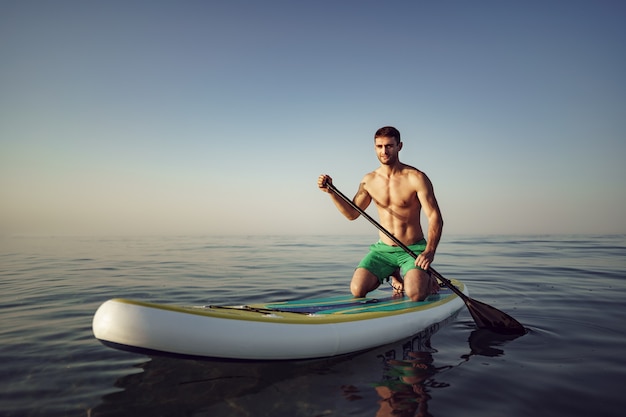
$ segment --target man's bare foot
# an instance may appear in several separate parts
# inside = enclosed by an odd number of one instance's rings
[[[391,284],[394,290],[395,295],[396,294],[403,294],[404,292],[404,283],[403,279],[400,274],[399,270],[396,270],[391,276]]]

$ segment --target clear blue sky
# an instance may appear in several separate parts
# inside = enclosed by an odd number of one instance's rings
[[[446,224],[444,233],[626,233],[626,2],[620,1],[262,1],[15,1],[0,2],[0,235],[27,234],[172,234],[375,233],[368,221],[347,222],[315,185],[318,174],[328,173],[342,192],[352,196],[363,175],[379,166],[373,150],[373,132],[384,124],[398,127],[405,143],[400,159],[425,171],[433,181]]]

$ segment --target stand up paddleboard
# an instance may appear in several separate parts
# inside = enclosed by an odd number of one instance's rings
[[[105,345],[118,349],[149,354],[160,354],[244,360],[295,360],[321,358],[363,351],[411,337],[433,324],[449,319],[457,314],[465,303],[448,288],[442,288],[438,294],[429,296],[424,302],[412,302],[406,297],[393,295],[391,290],[376,290],[364,298],[345,296],[238,306],[176,306],[121,299],[109,299],[99,307],[93,319],[93,333]],[[455,286],[467,294],[467,289],[461,282],[453,280]]]

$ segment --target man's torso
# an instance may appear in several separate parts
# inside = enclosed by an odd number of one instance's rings
[[[388,177],[381,174],[378,169],[366,175],[364,179],[364,187],[378,208],[380,223],[397,238],[405,244],[410,245],[424,238],[421,227],[420,220],[421,205],[418,196],[421,172],[414,168],[404,165],[402,170]],[[380,238],[386,243],[391,245],[395,244],[382,233]]]

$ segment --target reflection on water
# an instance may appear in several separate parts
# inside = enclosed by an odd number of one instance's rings
[[[250,362],[191,360],[162,357],[155,357],[137,366],[142,372],[129,374],[117,380],[114,385],[123,390],[103,396],[101,404],[89,411],[91,416],[152,415],[166,416],[189,415],[250,415],[259,416],[348,414],[356,405],[372,407],[368,400],[376,394],[379,399],[370,415],[383,416],[429,416],[428,403],[437,390],[449,387],[442,371],[461,365],[475,355],[503,355],[502,345],[505,341],[501,335],[479,331],[471,333],[469,353],[461,356],[459,363],[436,366],[436,349],[431,346],[431,337],[441,328],[438,323],[404,342],[356,355],[314,361]],[[350,375],[349,379],[343,380],[345,375]]]
[[[103,396],[101,405],[91,410],[90,416],[149,415],[171,416],[186,415],[202,415],[215,407],[220,409],[226,406],[235,415],[240,415],[244,409],[251,406],[252,415],[272,415],[269,409],[278,405],[281,401],[271,398],[276,395],[281,396],[289,402],[294,402],[294,394],[302,397],[302,389],[306,390],[306,382],[299,382],[297,386],[290,386],[290,381],[301,378],[323,378],[332,367],[343,361],[348,361],[350,357],[313,361],[296,362],[292,361],[278,362],[190,360],[162,357],[155,357],[139,366],[143,372],[128,375],[117,380],[114,385],[124,390]],[[258,394],[262,401],[253,401],[251,405],[239,399],[246,397],[254,397]],[[263,408],[266,412],[256,412]]]
[[[428,402],[432,388],[446,388],[447,383],[438,381],[435,377],[438,372],[450,366],[434,367],[432,353],[437,351],[431,347],[431,337],[437,330],[432,327],[422,332],[410,341],[402,345],[402,358],[396,358],[396,350],[390,350],[383,355],[383,379],[375,385],[375,389],[380,398],[379,404],[380,408],[375,415],[380,417],[391,416],[430,416],[428,409]]]
[[[499,356],[504,355],[504,350],[495,347],[520,337],[520,335],[505,335],[494,333],[488,330],[476,330],[472,332],[469,338],[470,353],[460,356],[464,360],[456,365],[435,366],[433,354],[438,351],[431,346],[431,337],[439,329],[437,324],[419,334],[409,341],[402,345],[402,358],[396,358],[396,350],[390,350],[379,356],[383,359],[383,379],[375,385],[375,389],[380,398],[379,403],[380,407],[376,414],[377,417],[405,416],[417,416],[424,417],[433,415],[428,411],[428,402],[434,389],[447,388],[450,384],[441,380],[443,371],[450,369],[467,361],[474,355],[485,356]]]
[[[164,416],[193,415],[218,403],[224,402],[234,404],[234,400],[241,397],[254,394],[267,389],[276,383],[312,371],[304,366],[290,362],[278,363],[205,361],[155,357],[139,366],[144,372],[128,375],[116,381],[115,386],[124,390],[103,396],[101,405],[92,410],[91,416],[122,415],[160,415]]]
[[[487,329],[478,329],[471,332],[468,340],[471,352],[467,355],[463,355],[463,358],[469,360],[470,356],[475,355],[493,357],[504,355],[504,350],[500,348],[506,343],[521,337],[521,335],[501,334],[495,333]]]

